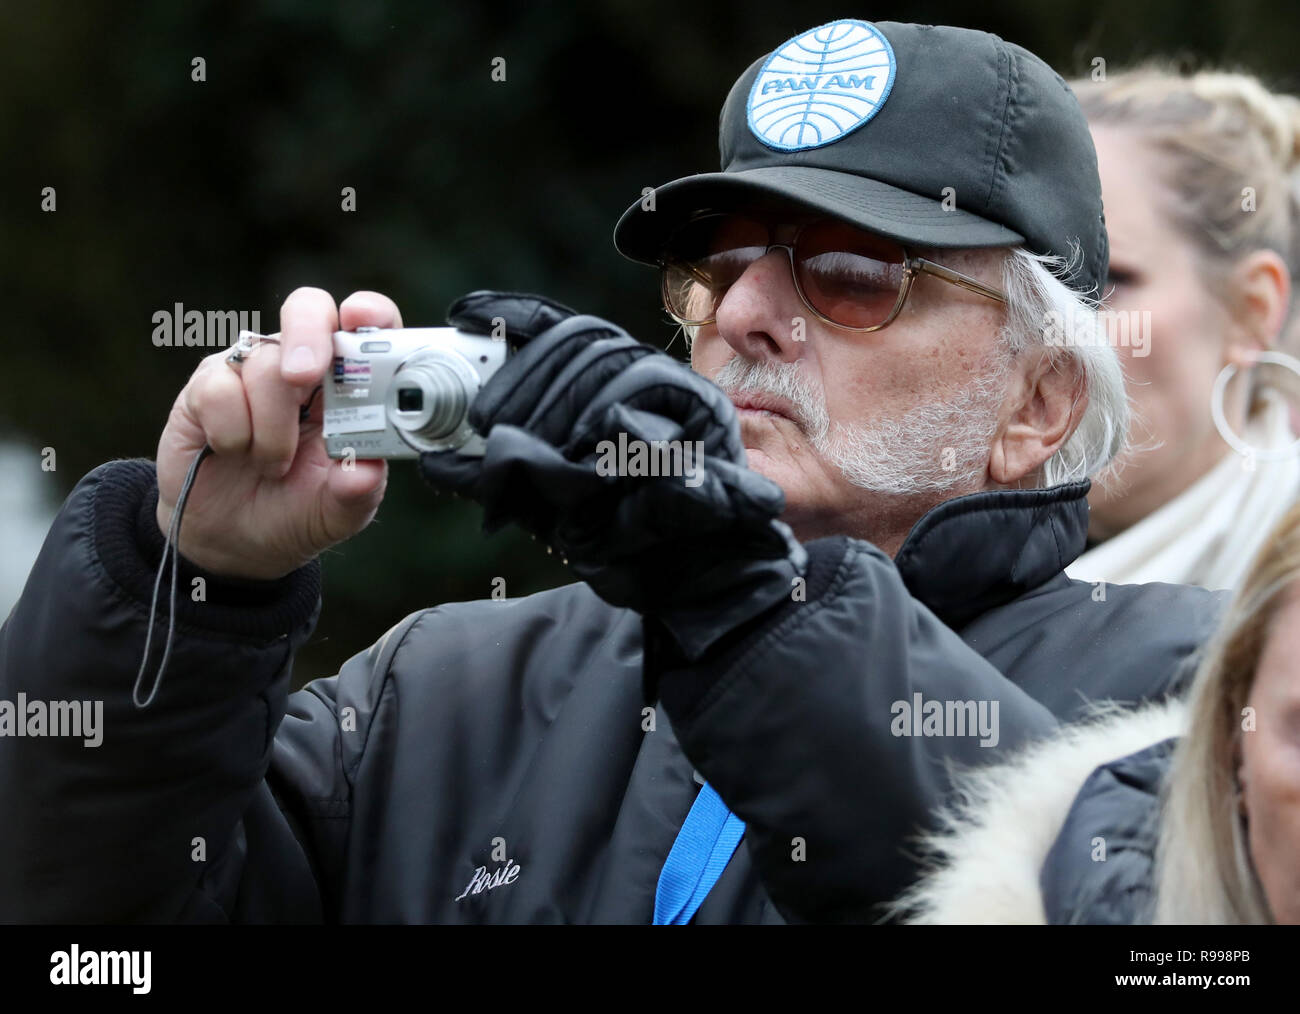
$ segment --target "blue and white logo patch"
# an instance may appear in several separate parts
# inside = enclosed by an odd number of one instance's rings
[[[778,150],[795,151],[819,147],[834,142],[866,123],[879,111],[893,86],[896,64],[893,49],[874,24],[847,18],[815,28],[791,39],[769,57],[753,83],[747,106],[749,128],[763,143]]]

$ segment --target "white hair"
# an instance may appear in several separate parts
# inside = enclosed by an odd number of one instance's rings
[[[1088,402],[1079,424],[1063,446],[1042,465],[1041,486],[1050,487],[1097,475],[1113,461],[1124,447],[1129,424],[1129,403],[1120,361],[1099,313],[1097,302],[1065,285],[1055,273],[1069,267],[1063,258],[1032,253],[1019,246],[1012,249],[1003,264],[1003,291],[1007,299],[1007,319],[1000,336],[1013,354],[1037,346],[1058,349],[1061,355],[1072,359],[1082,373]]]

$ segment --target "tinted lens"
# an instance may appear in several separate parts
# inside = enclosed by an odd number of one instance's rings
[[[806,301],[827,320],[848,328],[866,328],[883,324],[894,310],[903,280],[906,255],[900,244],[833,221],[810,224],[800,231],[795,250],[797,281]],[[664,247],[663,296],[667,310],[684,323],[698,324],[713,319],[729,288],[755,260],[766,254],[772,233],[767,225],[741,215],[723,214],[702,217],[683,226]]]
[[[879,325],[887,319],[896,305],[904,274],[905,252],[898,244],[839,223],[819,223],[807,228],[800,234],[795,253],[797,277],[806,299],[824,317],[845,327],[864,328]]]
[[[670,239],[664,250],[663,291],[666,308],[678,319],[687,323],[701,323],[713,318],[720,303],[729,288],[754,261],[766,253],[769,234],[767,228],[758,222],[737,215],[718,215],[703,217],[686,224]]]

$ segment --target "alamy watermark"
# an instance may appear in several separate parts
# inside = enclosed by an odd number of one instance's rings
[[[28,698],[24,692],[18,692],[16,701],[0,700],[0,736],[27,737],[59,737],[82,738],[84,747],[94,748],[101,745],[103,738],[103,701],[46,701]]]
[[[702,484],[704,475],[703,463],[703,441],[651,440],[629,439],[627,432],[619,432],[617,441],[603,440],[596,445],[596,473],[602,476],[654,477],[659,476],[683,476],[685,486],[694,488]]]
[[[1042,333],[1044,343],[1051,347],[1108,346],[1115,348],[1131,348],[1133,356],[1140,358],[1150,355],[1151,325],[1151,310],[1076,310],[1067,315],[1057,310],[1045,312]]]
[[[74,943],[67,951],[57,950],[50,955],[50,982],[54,985],[130,985],[134,994],[148,994],[151,989],[151,951],[113,951],[83,950]]]
[[[158,310],[151,316],[155,327],[152,334],[152,344],[157,347],[227,347],[237,342],[241,330],[261,334],[260,311],[211,310],[203,311],[192,309],[186,310],[182,303],[177,303],[170,309]]]
[[[889,729],[895,737],[980,737],[980,747],[996,747],[1000,739],[999,724],[999,702],[995,700],[924,700],[921,692],[915,692],[911,701],[897,700],[892,703],[891,712],[894,716]]]

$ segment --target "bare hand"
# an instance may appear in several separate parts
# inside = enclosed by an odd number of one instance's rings
[[[160,493],[156,519],[165,534],[192,458],[207,442],[215,452],[201,466],[184,512],[178,547],[181,554],[201,568],[229,577],[267,579],[282,577],[314,559],[321,551],[358,533],[374,518],[386,490],[387,462],[358,460],[349,464],[328,457],[322,435],[322,397],[312,395],[331,367],[333,332],[363,326],[402,327],[399,311],[392,300],[375,292],[355,292],[336,309],[332,296],[320,289],[300,288],[288,296],[280,311],[281,344],[261,343],[237,371],[224,362],[226,351],[205,358],[176,399],[158,446],[157,470]],[[300,406],[312,401],[309,420],[300,423]]]

